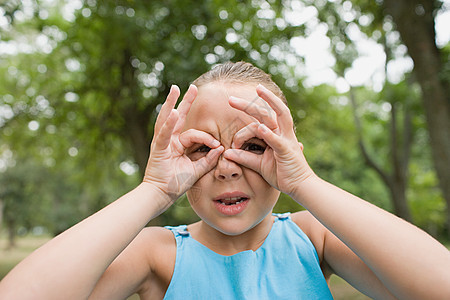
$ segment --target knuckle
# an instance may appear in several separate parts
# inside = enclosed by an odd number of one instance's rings
[[[271,114],[267,108],[261,107],[263,108],[259,108],[259,112],[258,112],[261,117],[265,118],[269,118],[271,115]]]
[[[195,132],[194,131],[192,128],[187,130],[183,133],[186,135],[191,135]]]

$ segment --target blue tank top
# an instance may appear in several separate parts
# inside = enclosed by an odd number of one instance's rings
[[[248,250],[229,256],[220,255],[208,248],[191,237],[185,225],[174,227],[166,226],[175,236],[177,248],[176,253],[176,259],[173,276],[165,295],[164,299],[304,299],[333,299],[327,283],[321,270],[318,256],[314,246],[306,235],[290,218],[290,213],[284,214],[274,214],[276,218],[269,234],[261,247],[255,251]]]

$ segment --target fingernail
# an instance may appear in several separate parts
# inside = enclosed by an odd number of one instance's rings
[[[213,148],[214,147],[218,147],[220,144],[220,142],[216,140],[213,140],[212,143]]]
[[[232,154],[234,150],[229,148],[230,149],[226,149],[223,153],[223,154],[225,158],[230,158],[231,152]]]
[[[222,146],[220,146],[215,149],[213,150],[219,151],[217,152],[222,153],[224,149],[224,147]]]
[[[257,87],[265,89],[263,88],[265,88],[262,84],[258,84],[258,86]]]

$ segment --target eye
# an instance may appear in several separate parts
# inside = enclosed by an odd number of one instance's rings
[[[193,153],[200,152],[206,152],[206,153],[210,151],[211,149],[211,148],[205,145],[201,145],[201,146],[197,148],[197,149],[193,151]]]
[[[190,160],[195,161],[201,158],[207,154],[211,149],[211,148],[205,145],[198,145],[194,147],[187,151],[186,150],[186,154]]]
[[[241,149],[247,151],[257,154],[263,154],[266,148],[267,148],[267,144],[263,141],[259,139],[254,138],[246,142],[242,145]]]

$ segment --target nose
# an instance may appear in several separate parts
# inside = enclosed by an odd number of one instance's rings
[[[230,160],[225,159],[222,155],[222,157],[220,157],[218,163],[214,172],[215,178],[221,181],[226,181],[239,179],[242,175],[242,170],[240,166],[236,163]]]

